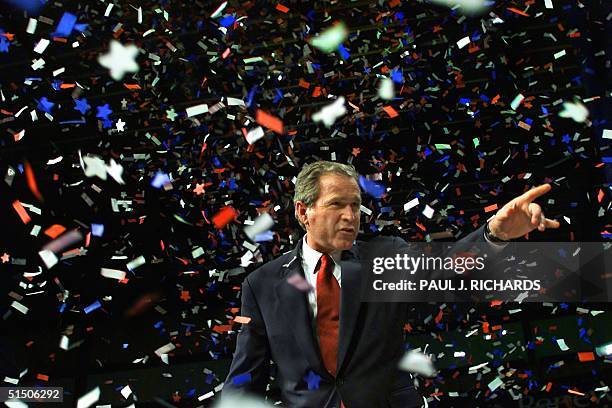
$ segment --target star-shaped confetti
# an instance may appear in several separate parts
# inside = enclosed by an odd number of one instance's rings
[[[37,108],[41,111],[51,114],[52,109],[55,105],[56,104],[52,102],[47,99],[47,97],[41,97],[38,103]]]
[[[324,107],[319,111],[313,114],[312,118],[314,122],[323,122],[326,127],[331,127],[339,117],[343,116],[346,112],[346,109],[344,105],[345,99],[344,97],[340,97],[330,104]]]
[[[302,378],[307,382],[308,390],[312,390],[319,389],[320,385],[320,381],[321,377],[315,373],[311,370],[310,370],[306,376]]]
[[[0,52],[7,53],[9,52],[9,49],[10,43],[5,37],[1,36],[0,37]]]
[[[167,118],[171,120],[172,121],[176,120],[174,119],[179,115],[175,112],[174,108],[170,108],[172,109],[166,110],[166,114]]]
[[[559,112],[559,116],[565,118],[570,118],[579,123],[584,122],[588,119],[589,112],[585,106],[581,102],[575,101],[577,102],[563,102],[563,111]]]
[[[124,123],[120,117],[116,123],[116,127],[117,131],[122,132],[124,132],[125,128],[126,121]]]
[[[84,168],[84,174],[88,177],[92,177],[96,176],[103,180],[107,180],[107,169],[105,164],[103,160],[96,156],[83,156]]]
[[[88,103],[86,98],[83,98],[79,99],[75,99],[75,105],[74,109],[80,112],[84,115],[91,109],[91,107]]]
[[[196,186],[193,190],[194,193],[196,193],[196,195],[200,195],[204,193],[205,192],[204,188],[204,184],[196,184]]]
[[[114,80],[118,81],[122,80],[125,74],[138,72],[139,67],[135,59],[139,52],[137,45],[131,44],[126,46],[115,40],[110,41],[110,48],[108,53],[100,56],[98,59],[100,65],[110,70],[110,75]]]
[[[106,105],[98,106],[96,107],[97,111],[96,117],[105,120],[109,120],[109,115],[113,113],[114,112],[110,109],[109,104],[104,104]]]
[[[7,253],[3,253],[3,254],[0,258],[3,264],[4,263],[8,263],[10,259],[10,255]]]

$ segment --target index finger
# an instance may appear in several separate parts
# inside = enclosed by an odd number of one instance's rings
[[[523,200],[527,200],[528,202],[532,202],[539,197],[549,192],[552,188],[550,184],[544,184],[530,190],[526,192],[522,195],[519,197]]]

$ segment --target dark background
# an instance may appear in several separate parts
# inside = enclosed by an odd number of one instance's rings
[[[399,235],[408,240],[458,239],[480,226],[493,214],[484,208],[503,204],[536,184],[551,182],[554,188],[541,202],[548,217],[559,219],[562,228],[523,238],[534,241],[598,241],[610,239],[609,140],[601,137],[608,124],[609,10],[605,2],[554,1],[550,10],[541,2],[498,2],[482,16],[467,17],[443,7],[414,1],[286,2],[287,14],[268,1],[230,2],[219,19],[209,18],[218,4],[203,2],[142,1],[143,24],[137,24],[136,9],[121,0],[105,18],[106,2],[50,2],[33,14],[0,2],[0,32],[16,34],[6,52],[0,52],[0,171],[4,181],[0,181],[0,255],[9,253],[10,261],[0,264],[0,377],[16,378],[28,368],[19,385],[59,385],[77,398],[98,385],[103,392],[99,404],[130,405],[118,392],[128,383],[140,402],[195,406],[199,397],[223,382],[235,340],[235,332],[222,329],[239,313],[239,285],[246,273],[292,247],[301,234],[292,212],[293,179],[304,163],[322,159],[353,163],[362,175],[380,179],[388,193],[377,199],[364,192],[364,205],[374,212],[363,216],[360,239],[379,234]],[[419,382],[431,405],[516,406],[521,396],[525,405],[540,398],[559,398],[566,404],[580,404],[567,389],[583,392],[591,405],[610,404],[596,389],[610,375],[609,361],[580,362],[576,354],[611,340],[609,304],[448,305],[414,304],[414,318],[407,325],[407,347],[425,347],[438,356],[439,377]],[[63,260],[48,271],[37,254],[50,239],[43,231],[54,223],[87,234],[92,223],[104,224],[104,235],[79,244],[87,253]],[[140,47],[139,72],[114,82],[96,60],[113,38]],[[240,270],[240,259],[246,252],[242,223],[266,211],[274,217],[273,240],[259,243],[257,261]],[[351,32],[343,44],[350,56],[304,49],[308,40],[340,19]],[[121,163],[125,184],[83,176],[78,151]],[[249,147],[240,129],[253,129],[258,108],[282,119],[286,130],[282,136],[268,130],[264,138]],[[355,105],[329,129],[310,120],[313,114],[340,95]],[[65,11],[89,26],[81,33],[74,31],[65,43],[49,36]],[[185,108],[202,103],[215,104],[229,97],[243,99],[248,107],[224,107],[215,113],[186,118]],[[589,120],[581,124],[558,116],[563,101],[588,100]],[[127,271],[125,263],[142,255],[147,263],[128,274],[128,283],[100,277],[100,267]],[[384,102],[377,98],[378,76],[394,73],[396,99]],[[236,220],[220,230],[210,223],[213,216],[227,204],[239,211]],[[43,55],[45,68],[32,71],[33,48],[41,37],[53,40]],[[29,211],[32,221],[24,226],[12,207],[15,200],[42,208],[41,216]],[[29,116],[43,96],[55,103],[50,121],[39,108],[37,122]],[[171,189],[157,189],[150,184],[158,171],[172,176]],[[486,387],[501,366],[506,387],[491,394]],[[29,163],[44,201],[37,200],[27,182],[25,163]],[[171,341],[176,346],[166,366],[153,352]],[[113,212],[110,198],[132,200],[132,211]],[[482,375],[468,374],[467,367],[489,360],[492,372]],[[108,104],[113,111],[108,124],[96,117],[96,107]],[[74,109],[74,98],[85,98],[92,109],[84,115]],[[66,352],[57,346],[63,333],[78,346]],[[24,32],[29,16],[40,19],[35,35]],[[222,19],[234,15],[243,25],[229,23],[226,34],[219,30]],[[12,307],[13,292],[29,310],[25,316]],[[509,104],[519,92],[527,98],[514,112]],[[403,204],[419,196],[420,206],[405,213]],[[564,338],[571,350],[561,353],[554,339]],[[420,214],[427,204],[436,210],[432,220]],[[459,50],[456,42],[469,34],[473,42]],[[390,104],[400,115],[391,119],[382,109]],[[103,306],[88,315],[83,310],[97,300]],[[22,273],[40,269],[42,273],[29,281]],[[244,58],[263,56],[264,62],[244,64]],[[124,133],[113,128],[120,117],[127,125]],[[202,246],[205,255],[193,259],[192,250]],[[485,339],[484,323],[497,328]],[[195,184],[205,184],[205,194],[194,193]],[[30,235],[34,224],[43,228],[37,237]],[[62,66],[67,72],[53,78],[52,71]],[[454,350],[466,351],[466,358],[453,358]],[[173,122],[166,115],[170,108],[179,115]],[[10,168],[16,173],[12,182],[5,181]],[[64,159],[56,165],[46,163],[60,155]],[[124,84],[137,84],[142,89],[128,90]],[[451,149],[436,149],[435,144],[450,144]],[[563,49],[567,54],[556,60],[553,55]],[[20,142],[12,135],[27,130]],[[61,88],[61,84],[80,84],[75,88]],[[230,47],[229,58],[220,57]],[[146,363],[132,363],[147,356]]]

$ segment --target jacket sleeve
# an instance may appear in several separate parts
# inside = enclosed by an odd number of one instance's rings
[[[269,380],[270,360],[270,350],[264,322],[252,288],[247,277],[242,284],[241,307],[240,315],[251,318],[248,324],[243,324],[237,336],[236,348],[226,381],[223,390],[223,394],[250,393],[264,395]]]

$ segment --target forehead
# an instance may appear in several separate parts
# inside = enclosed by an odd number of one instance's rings
[[[346,197],[351,196],[359,198],[360,196],[360,191],[359,187],[354,179],[345,175],[333,174],[326,174],[321,176],[319,180],[320,193],[319,198],[323,198],[329,196],[341,196]]]

